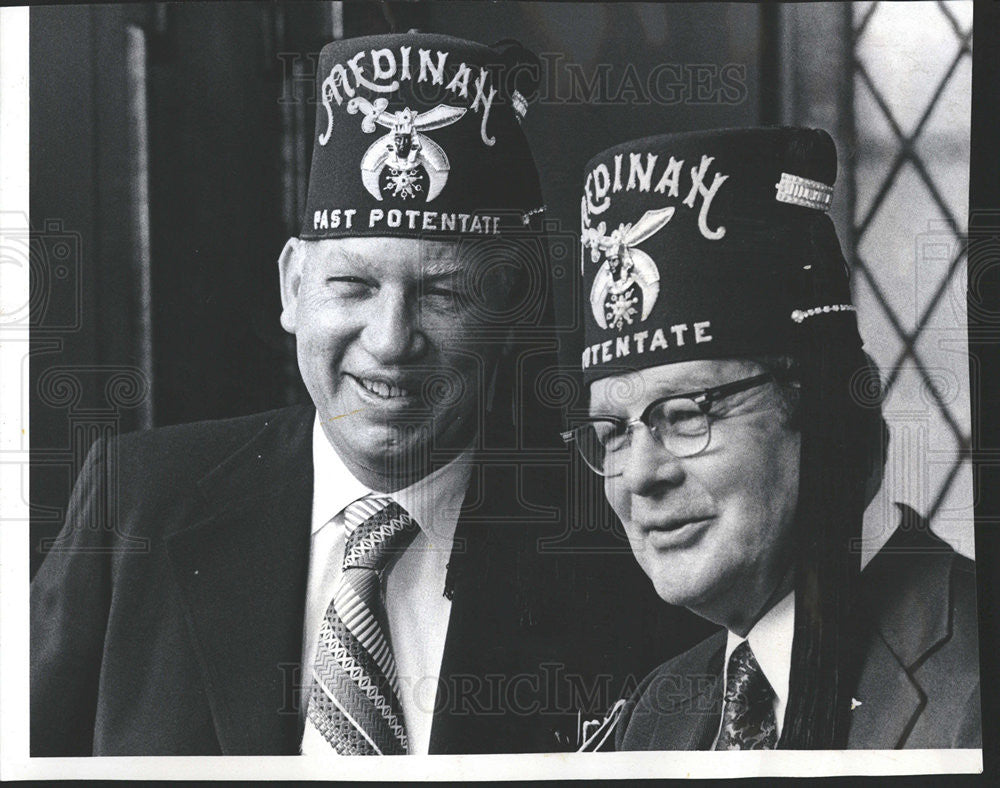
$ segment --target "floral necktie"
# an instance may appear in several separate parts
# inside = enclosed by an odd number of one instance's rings
[[[753,654],[748,642],[744,640],[733,652],[729,660],[724,700],[722,727],[715,746],[715,750],[735,750],[774,749],[777,743],[777,725],[773,706],[774,692]]]

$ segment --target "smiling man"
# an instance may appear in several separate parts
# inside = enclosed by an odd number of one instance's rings
[[[629,700],[617,721],[617,749],[934,748],[980,746],[979,676],[973,564],[931,533],[928,523],[904,505],[897,530],[862,573],[860,557],[862,514],[881,482],[887,437],[878,402],[869,393],[878,376],[862,349],[844,260],[828,214],[837,167],[834,143],[824,131],[808,129],[743,129],[659,136],[625,143],[597,156],[588,164],[582,206],[587,333],[581,360],[590,406],[563,436],[603,480],[606,496],[623,524],[636,558],[662,600],[685,607],[721,627],[716,634],[650,673]]]
[[[468,447],[480,426],[481,396],[499,361],[504,342],[489,338],[488,330],[498,328],[496,318],[512,297],[513,278],[504,271],[489,271],[476,256],[474,247],[465,249],[460,243],[402,238],[350,238],[307,241],[291,239],[280,259],[283,304],[282,325],[295,336],[300,369],[325,434],[353,476],[375,489],[392,490],[410,484],[426,474],[427,452],[432,448],[437,460],[452,458]]]
[[[406,34],[338,41],[323,49],[312,166],[301,232],[280,253],[281,325],[295,336],[299,368],[313,403],[237,419],[163,428],[96,442],[77,483],[63,531],[32,584],[31,754],[35,755],[258,754],[346,755],[548,751],[578,747],[584,721],[608,704],[622,640],[591,622],[609,621],[612,613],[587,596],[600,585],[596,574],[541,555],[539,539],[563,533],[564,492],[549,447],[532,455],[538,431],[525,422],[538,416],[522,393],[534,384],[524,369],[555,345],[546,321],[548,277],[538,176],[520,123],[528,105],[511,70],[531,57],[511,42],[492,48],[439,35]],[[603,558],[618,586],[628,578]]]
[[[307,703],[303,753],[428,752],[435,707],[457,688],[439,694],[440,668],[451,615],[451,599],[442,592],[450,570],[458,518],[474,466],[472,445],[481,430],[506,340],[496,334],[503,324],[498,318],[515,296],[510,262],[493,271],[481,259],[482,240],[471,244],[405,237],[290,239],[280,258],[283,327],[295,335],[301,375],[316,407],[313,447],[314,469],[326,484],[314,492],[313,535],[304,640],[305,665],[314,665]],[[346,593],[358,605],[363,599],[343,585],[347,571],[331,572],[352,549],[354,533],[363,533],[366,523],[352,524],[351,507],[358,501],[377,501],[365,514],[382,530],[398,518],[404,541],[391,546],[396,558],[383,569],[384,603],[373,598],[368,608],[381,633],[370,645],[352,637],[373,624],[345,624],[352,603],[339,612],[335,601]],[[358,714],[372,711],[342,669],[368,665],[386,703],[375,725],[354,722]],[[383,523],[374,507],[386,500],[391,518]],[[324,523],[319,514],[339,511],[343,513]],[[502,243],[489,239],[494,253]]]
[[[661,598],[685,607],[744,636],[763,611],[792,591],[792,527],[797,501],[801,438],[791,422],[790,407],[765,366],[750,361],[698,360],[641,370],[628,375],[594,381],[591,390],[591,412],[657,428],[657,435],[667,435],[669,456],[664,460],[656,456],[664,447],[635,424],[629,446],[605,453],[606,490],[615,511],[624,522],[635,556]],[[699,403],[685,395],[695,392],[706,398]],[[611,418],[598,429],[615,430]],[[608,435],[604,446],[613,446],[616,438]],[[686,465],[679,459],[696,450]]]

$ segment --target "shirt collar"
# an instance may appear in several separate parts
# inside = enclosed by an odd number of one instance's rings
[[[752,652],[775,693],[775,711],[779,733],[781,729],[788,697],[792,644],[794,632],[794,591],[789,593],[757,621],[745,638],[728,631],[724,666],[727,673],[730,655],[745,640],[749,641]]]
[[[471,447],[450,462],[406,488],[394,492],[389,495],[414,518],[433,546],[450,547],[471,473],[473,452]],[[350,503],[374,491],[363,484],[350,472],[324,432],[318,412],[314,421],[312,446],[314,477],[312,533],[316,533],[343,511]]]

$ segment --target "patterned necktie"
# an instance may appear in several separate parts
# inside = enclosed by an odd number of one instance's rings
[[[729,660],[725,693],[722,726],[715,748],[717,750],[735,750],[774,749],[777,742],[777,724],[773,706],[774,692],[753,654],[748,642],[744,640],[733,652]]]
[[[337,753],[347,755],[407,754],[408,746],[404,717],[398,694],[395,660],[388,641],[386,615],[382,598],[381,575],[391,556],[402,553],[420,530],[417,523],[397,504],[388,497],[371,495],[356,501],[344,510],[347,535],[342,574],[321,626],[308,692],[307,723],[313,725]]]

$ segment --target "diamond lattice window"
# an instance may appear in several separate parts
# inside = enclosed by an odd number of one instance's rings
[[[853,108],[856,157],[850,171],[853,183],[853,248],[844,249],[852,257],[853,285],[863,337],[889,388],[884,410],[892,434],[885,489],[892,493],[869,510],[866,532],[873,542],[882,542],[896,518],[890,510],[892,499],[906,502],[933,519],[934,530],[966,554],[972,554],[972,475],[968,457],[970,441],[969,365],[966,320],[966,263],[963,240],[968,215],[972,2],[866,2],[853,5]]]

